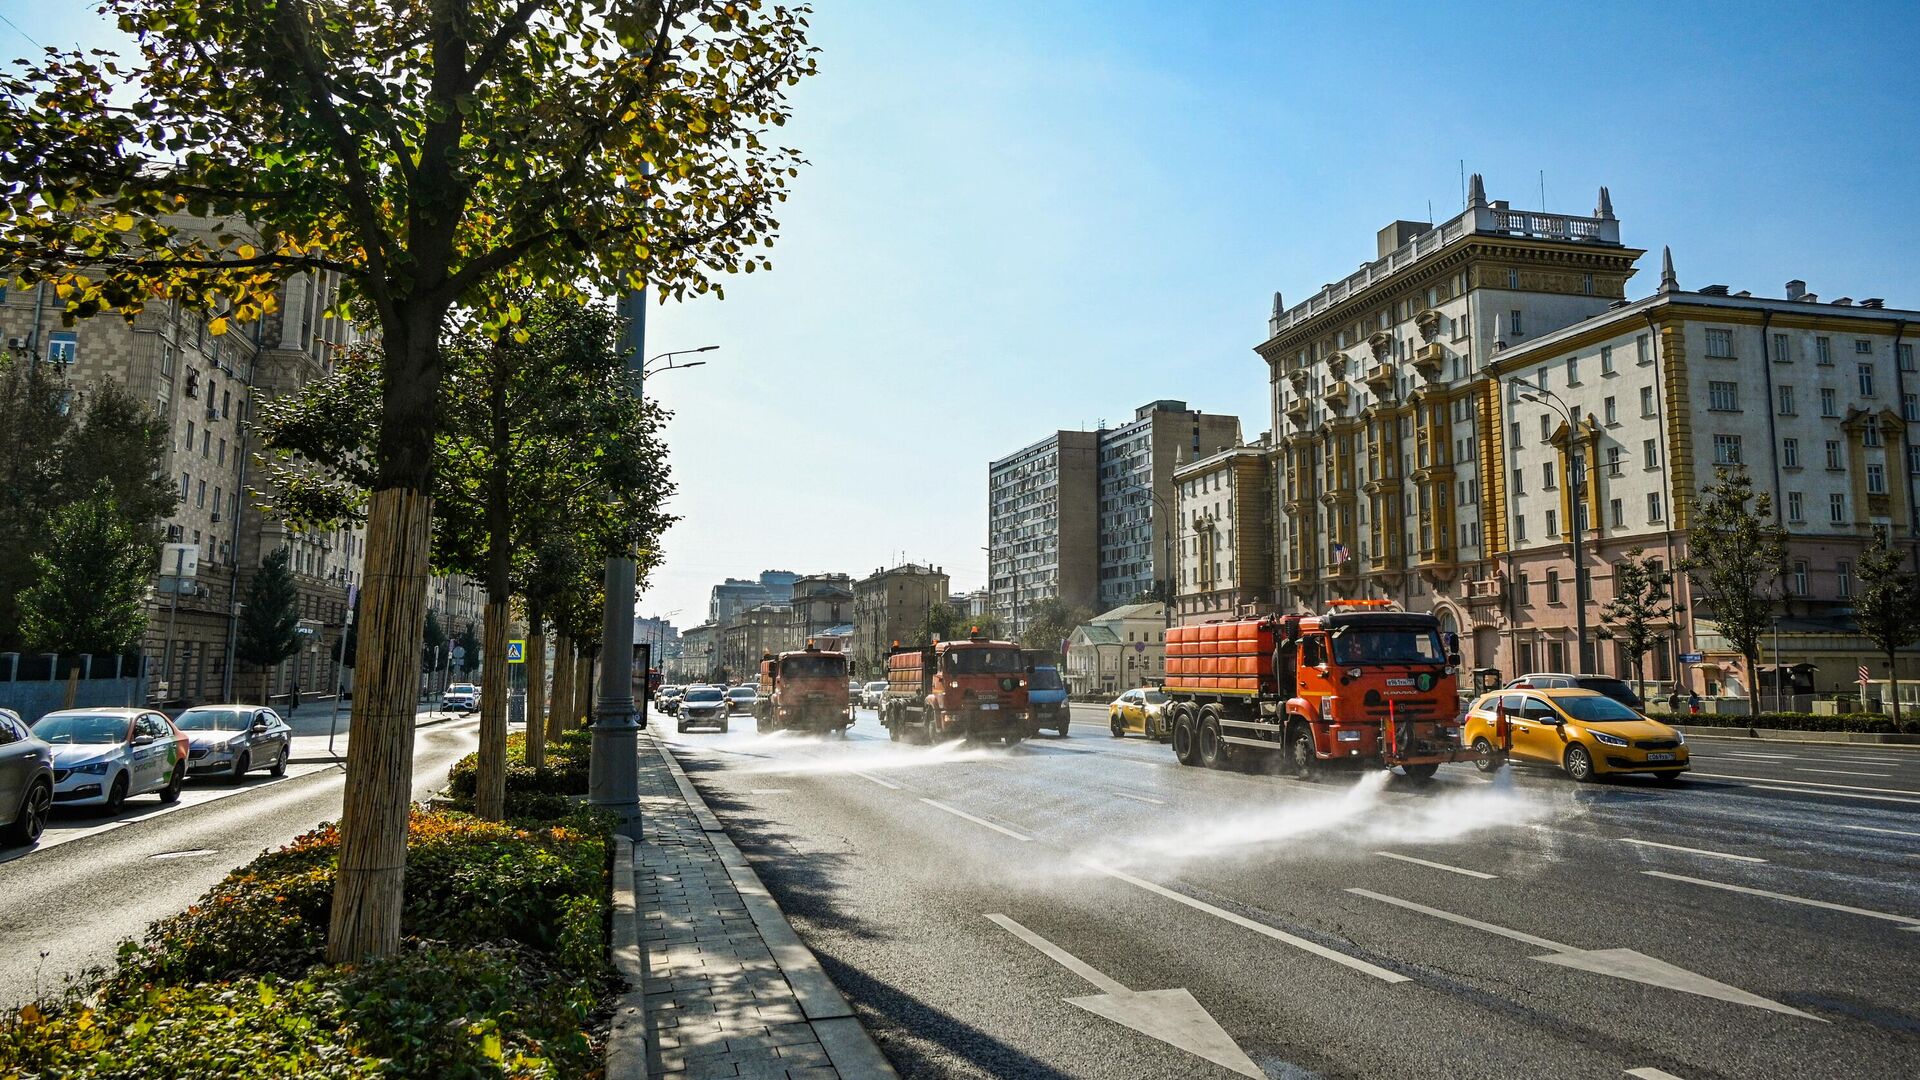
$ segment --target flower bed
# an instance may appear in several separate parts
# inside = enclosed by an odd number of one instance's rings
[[[599,1071],[601,1058],[590,1028],[615,985],[607,961],[610,847],[607,819],[567,797],[586,791],[585,755],[570,746],[554,769],[509,771],[510,824],[483,822],[463,812],[415,809],[409,824],[403,950],[396,955],[361,964],[327,965],[323,955],[338,848],[338,829],[327,824],[234,870],[195,905],[152,924],[141,943],[123,942],[116,965],[60,996],[0,1017],[0,1078],[264,1077],[582,1077]]]

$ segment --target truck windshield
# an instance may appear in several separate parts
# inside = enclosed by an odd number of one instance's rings
[[[1061,689],[1063,685],[1056,669],[1050,668],[1035,668],[1031,675],[1030,688],[1037,690],[1054,690]]]
[[[1331,635],[1334,660],[1339,665],[1393,664],[1400,663],[1443,663],[1445,654],[1437,631],[1429,628],[1399,627],[1350,627],[1337,628]]]
[[[843,680],[846,675],[846,665],[843,657],[837,656],[818,655],[794,657],[783,660],[781,666],[783,674],[790,678],[809,678],[830,677]]]
[[[948,653],[946,669],[950,674],[1014,674],[1022,671],[1022,662],[1018,650],[1007,648],[962,648]]]

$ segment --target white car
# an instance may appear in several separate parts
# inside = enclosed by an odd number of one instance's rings
[[[883,703],[888,684],[886,681],[873,681],[865,684],[859,699],[860,703],[867,708],[878,709]]]
[[[479,688],[473,683],[453,683],[448,686],[442,696],[441,706],[443,711],[454,711],[471,712],[477,710],[479,701]]]
[[[144,709],[104,708],[64,710],[46,714],[33,724],[33,735],[52,747],[56,804],[102,806],[115,811],[131,796],[157,792],[163,804],[178,801],[189,761],[189,740],[161,713]]]
[[[272,709],[264,706],[235,705],[194,706],[180,714],[173,724],[186,735],[189,743],[189,774],[194,776],[217,775],[238,783],[251,768],[266,767],[273,777],[284,776],[290,759],[292,729]]]

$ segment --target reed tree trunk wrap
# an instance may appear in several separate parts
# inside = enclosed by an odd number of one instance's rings
[[[575,727],[586,727],[591,715],[592,704],[590,689],[592,685],[592,661],[590,653],[583,650],[578,655],[574,685],[575,713]]]
[[[507,726],[508,666],[505,662],[509,622],[508,597],[503,593],[490,593],[484,613],[484,637],[483,654],[487,659],[481,690],[481,711],[475,796],[475,814],[482,819],[496,821],[504,818]]]
[[[565,634],[558,634],[556,640],[551,708],[548,717],[547,737],[549,741],[556,739],[565,731],[572,712],[573,677],[576,671],[571,638]]]
[[[376,490],[370,495],[360,629],[343,807],[340,825],[340,858],[333,895],[327,954],[328,962],[341,963],[394,953],[400,945],[419,659],[418,645],[424,634],[429,566],[432,499],[424,491],[400,487]]]

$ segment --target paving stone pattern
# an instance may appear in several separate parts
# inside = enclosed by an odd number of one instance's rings
[[[645,833],[634,849],[634,888],[644,966],[648,1074],[673,1080],[741,1077],[759,1080],[822,1080],[838,1076],[708,837],[678,790],[663,760],[642,743],[639,792]]]

